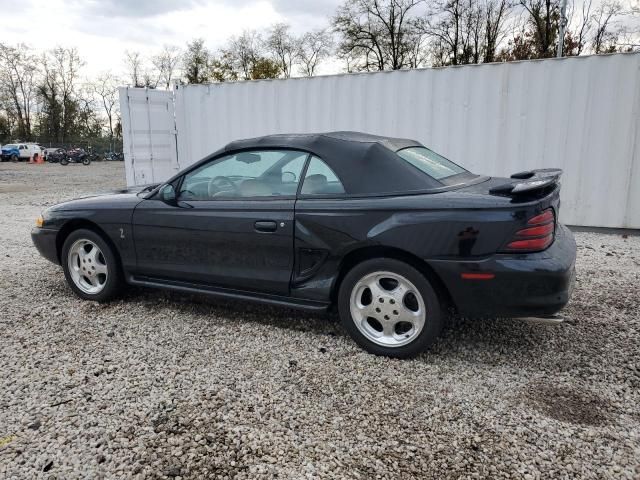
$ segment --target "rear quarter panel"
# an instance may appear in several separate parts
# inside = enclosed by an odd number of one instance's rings
[[[317,300],[326,300],[329,296],[345,256],[359,249],[375,246],[399,249],[423,260],[428,264],[432,260],[461,260],[479,259],[495,254],[505,245],[513,233],[526,224],[527,219],[548,207],[559,208],[558,189],[542,199],[520,201],[476,192],[452,191],[430,194],[390,197],[341,199],[301,199],[296,202],[295,241],[297,270],[293,272],[292,295]],[[299,266],[303,261],[300,252],[316,252],[323,260],[310,275],[301,274]]]

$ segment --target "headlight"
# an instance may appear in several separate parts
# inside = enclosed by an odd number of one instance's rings
[[[40,216],[38,216],[35,222],[36,226],[40,228],[43,227],[44,223],[44,219],[41,214]]]

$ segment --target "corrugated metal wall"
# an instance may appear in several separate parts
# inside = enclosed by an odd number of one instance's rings
[[[417,139],[474,172],[504,176],[530,168],[559,167],[564,169],[561,218],[566,223],[576,225],[640,228],[640,54],[610,55],[482,65],[279,80],[188,86],[180,86],[174,91],[179,162],[182,168],[235,139],[274,133],[352,130]]]

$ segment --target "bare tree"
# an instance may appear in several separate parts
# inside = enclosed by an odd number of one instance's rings
[[[510,12],[511,6],[508,0],[487,0],[484,7],[484,50],[483,61],[487,63],[495,61],[498,47],[503,39],[505,34],[505,22]]]
[[[36,91],[36,70],[37,61],[24,44],[20,44],[14,47],[0,44],[0,95],[5,101],[7,113],[15,118],[18,129],[17,133],[21,138],[30,139],[32,134],[32,112]]]
[[[118,104],[117,79],[111,74],[107,72],[102,74],[98,77],[93,85],[93,91],[98,100],[101,105],[107,121],[107,125],[109,136],[109,145],[110,151],[114,151],[115,122],[118,109],[117,106]]]
[[[75,102],[77,106],[75,113],[75,129],[74,133],[83,138],[96,138],[101,135],[103,126],[97,113],[98,107],[92,84],[87,83],[84,85],[80,86],[76,95]]]
[[[586,46],[589,33],[592,26],[592,17],[591,12],[593,0],[583,0],[580,10],[580,16],[578,20],[578,23],[573,33],[570,28],[567,28],[567,35],[572,39],[574,39],[575,47],[574,51],[566,52],[575,55],[580,55]],[[569,19],[569,26],[574,22],[572,22],[573,12],[568,15]],[[567,44],[566,37],[565,38],[565,45]]]
[[[257,61],[263,57],[261,36],[256,30],[246,30],[238,37],[232,37],[229,42],[228,47],[222,51],[232,64],[232,68],[239,73],[238,77],[245,80],[253,79],[252,71]]]
[[[472,63],[476,64],[480,62],[480,57],[482,48],[481,43],[484,30],[483,19],[484,21],[484,5],[475,0],[467,0],[467,6],[464,19],[465,35],[467,40],[463,52],[463,63],[467,64]]]
[[[279,23],[274,25],[268,30],[264,45],[267,54],[271,54],[279,66],[282,73],[285,78],[290,78],[292,71],[294,62],[298,57],[298,40],[293,37],[289,32],[290,26],[284,23]]]
[[[531,29],[532,35],[535,40],[535,46],[538,58],[543,58],[553,56],[558,35],[558,27],[560,19],[559,5],[557,0],[519,0],[519,5],[528,13],[528,23]]]
[[[297,57],[300,64],[300,69],[305,76],[313,76],[319,64],[331,55],[333,44],[333,39],[330,33],[326,30],[315,30],[304,34],[300,40],[297,52]]]
[[[174,77],[179,64],[183,56],[183,55],[179,47],[166,45],[162,48],[161,52],[151,57],[151,62],[155,70],[155,79],[154,83],[156,87],[160,85],[167,89],[170,88],[172,78]]]
[[[612,30],[612,24],[616,16],[620,15],[623,11],[622,5],[617,0],[608,0],[599,5],[595,11],[593,16],[593,20],[595,24],[595,30],[592,42],[592,46],[594,53],[609,53],[616,50],[616,44],[619,31]]]
[[[246,30],[238,37],[232,37],[224,48],[211,57],[209,72],[212,79],[216,81],[227,81],[263,79],[277,78],[283,73],[281,61],[273,55],[267,55],[261,35],[256,30]]]
[[[79,56],[77,49],[57,47],[45,53],[42,60],[43,78],[39,92],[45,103],[45,109],[48,115],[47,122],[51,131],[59,141],[64,142],[74,126],[77,119],[75,115],[79,109],[79,103],[76,97],[80,70],[84,63]]]
[[[359,58],[359,70],[371,70],[400,69],[409,66],[410,62],[409,57],[414,49],[410,42],[416,38],[410,34],[416,28],[415,19],[411,17],[411,12],[421,2],[417,0],[347,0],[338,10],[332,21],[333,27],[340,38],[338,52],[342,58]]]
[[[425,65],[428,58],[428,50],[425,48],[428,40],[427,34],[420,28],[415,28],[410,34],[410,39],[408,43],[409,48],[407,57],[408,61],[407,65],[409,68],[418,68]],[[416,26],[420,23],[416,22]]]
[[[430,48],[436,65],[454,65],[476,63],[483,61],[493,61],[497,47],[504,30],[504,20],[507,9],[507,0],[488,0],[484,2],[477,0],[443,0],[432,5],[427,17],[423,23],[423,27],[430,39]]]
[[[143,60],[140,53],[136,51],[128,51],[128,49],[125,53],[125,64],[133,87],[145,87],[144,76]]]

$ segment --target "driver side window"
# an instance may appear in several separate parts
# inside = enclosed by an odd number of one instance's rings
[[[272,197],[295,196],[300,179],[300,175],[308,154],[304,152],[291,150],[265,150],[240,152],[213,160],[186,175],[182,183],[179,194],[180,200],[205,200],[262,197]]]

